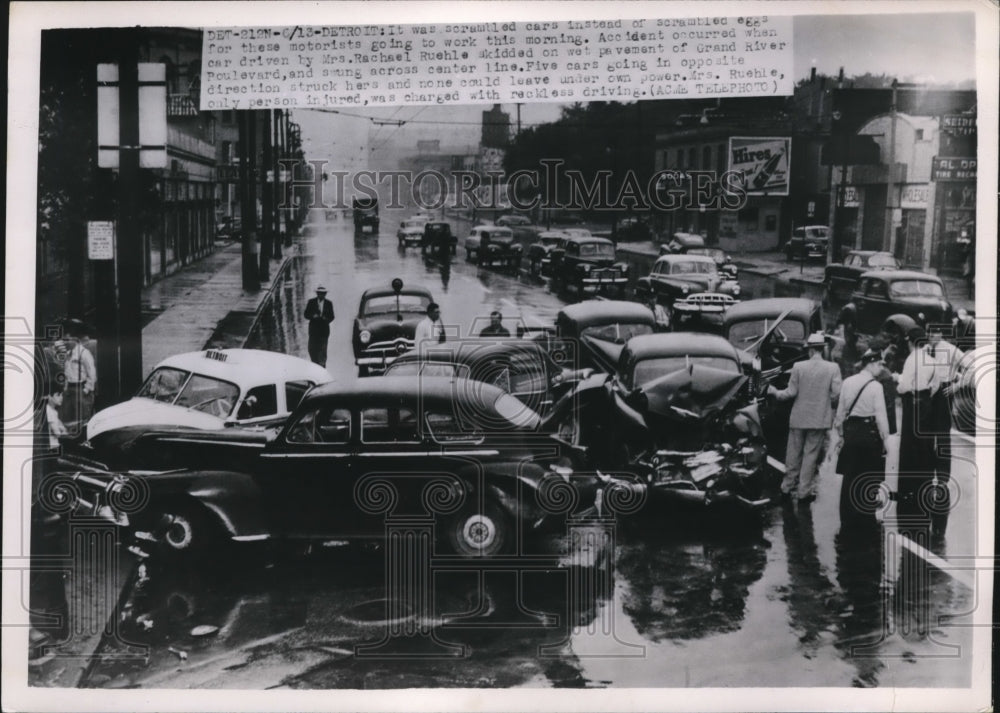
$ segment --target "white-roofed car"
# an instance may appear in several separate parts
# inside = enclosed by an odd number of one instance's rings
[[[224,349],[184,353],[166,358],[152,370],[133,398],[97,412],[87,424],[87,441],[96,446],[94,440],[110,430],[132,426],[181,426],[204,430],[221,429],[229,425],[269,427],[282,423],[312,386],[331,381],[331,376],[325,368],[304,359],[274,352],[250,349]]]

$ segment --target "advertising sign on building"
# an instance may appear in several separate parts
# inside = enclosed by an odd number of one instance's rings
[[[743,173],[745,187],[749,195],[788,195],[789,187],[791,139],[787,137],[731,137],[729,141],[729,170]]]
[[[902,186],[900,196],[900,207],[904,209],[922,209],[927,208],[929,192],[929,186],[926,184],[911,184]]]
[[[975,181],[977,177],[977,158],[956,158],[934,157],[932,161],[932,181]]]
[[[977,115],[944,115],[941,119],[941,130],[954,136],[964,136],[975,137],[977,133]]]

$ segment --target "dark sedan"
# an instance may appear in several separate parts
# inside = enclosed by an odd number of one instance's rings
[[[434,300],[427,289],[419,286],[404,287],[401,281],[394,279],[393,286],[367,289],[362,295],[354,323],[352,339],[356,365],[361,376],[382,372],[399,355],[413,349],[416,326],[426,315],[427,306]]]
[[[308,393],[282,430],[253,432],[237,429],[208,434],[177,428],[158,431],[124,429],[120,436],[122,458],[142,465],[143,470],[118,474],[96,464],[63,459],[62,487],[78,496],[77,507],[158,539],[167,552],[202,552],[214,541],[250,542],[275,538],[358,540],[385,537],[394,518],[435,526],[441,545],[462,556],[492,555],[512,550],[519,527],[526,532],[552,521],[559,513],[551,489],[580,486],[578,505],[586,510],[596,497],[595,482],[583,478],[574,481],[569,470],[535,458],[535,453],[552,452],[551,439],[538,433],[539,417],[516,398],[489,384],[449,378],[385,377],[325,385]]]
[[[621,385],[627,390],[642,386],[663,376],[689,367],[695,364],[734,374],[741,374],[743,370],[739,353],[726,339],[720,336],[698,332],[674,332],[637,336],[628,341],[620,356],[617,373]]]
[[[628,264],[616,259],[614,244],[609,240],[597,237],[571,237],[565,239],[561,244],[551,251],[551,277],[554,284],[574,288],[580,296],[585,293],[598,293],[608,290],[614,290],[620,297],[624,292],[628,283]]]
[[[875,334],[888,317],[895,314],[907,315],[921,325],[934,324],[949,325],[954,317],[954,311],[947,299],[943,283],[938,277],[920,272],[897,270],[880,270],[863,273],[859,279],[849,301],[841,311],[838,323],[844,325],[845,336],[850,338],[857,334]]]
[[[606,373],[614,373],[624,345],[631,337],[653,333],[657,326],[654,314],[648,307],[634,302],[607,300],[588,300],[562,309],[557,316],[556,327],[561,339],[578,341],[580,365],[597,369]]]
[[[567,239],[567,235],[560,231],[543,231],[537,235],[537,240],[528,246],[523,259],[523,267],[532,277],[549,277],[551,273],[551,252]]]
[[[826,266],[824,274],[824,296],[827,301],[834,299],[842,300],[848,298],[854,290],[858,280],[863,273],[876,270],[898,270],[901,266],[898,260],[890,253],[884,252],[855,250],[848,253],[841,264],[833,264]]]

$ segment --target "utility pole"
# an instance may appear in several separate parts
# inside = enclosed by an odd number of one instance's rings
[[[271,136],[271,156],[270,167],[273,178],[271,185],[271,204],[273,209],[272,222],[272,257],[279,260],[282,256],[280,224],[280,210],[279,206],[280,196],[280,167],[278,161],[280,155],[279,128],[282,110],[273,110],[273,116]]]
[[[238,111],[240,167],[239,176],[242,232],[242,286],[245,291],[254,291],[260,288],[256,256],[256,206],[254,173],[251,159],[255,149],[253,138],[255,127],[252,111]]]
[[[261,133],[263,153],[261,170],[259,170],[262,208],[261,235],[261,244],[259,254],[259,260],[260,280],[265,281],[269,280],[269,267],[272,250],[272,236],[273,194],[268,179],[268,173],[272,167],[271,124],[271,109],[260,111],[262,122]]]

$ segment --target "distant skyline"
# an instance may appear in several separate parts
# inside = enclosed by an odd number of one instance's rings
[[[847,77],[866,74],[884,74],[904,82],[943,84],[975,80],[975,17],[969,12],[903,13],[893,14],[798,15],[793,18],[793,75],[796,82],[809,76],[812,66],[818,73],[834,76],[842,66]],[[401,127],[383,126],[372,131],[369,149],[411,151],[421,139],[440,139],[445,150],[478,143],[480,114],[489,104],[458,106],[411,106],[382,109],[344,108],[345,115],[296,112],[304,137],[314,137],[314,146],[329,145],[333,134],[340,135],[341,146],[350,146],[351,155],[360,157],[360,146],[367,143],[372,121],[347,117],[347,113],[407,122]],[[521,108],[523,126],[558,120],[562,103],[524,103]],[[515,122],[516,105],[503,105]]]

